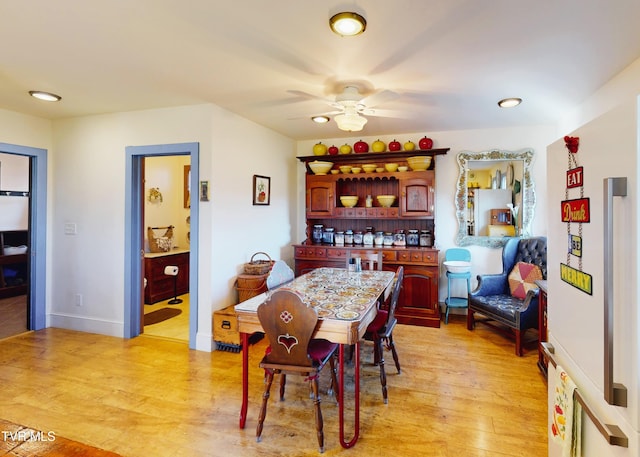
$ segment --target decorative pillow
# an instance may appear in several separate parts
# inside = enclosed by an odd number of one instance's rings
[[[520,299],[524,299],[528,291],[532,289],[537,289],[538,287],[534,281],[543,279],[542,273],[539,267],[533,264],[522,262],[518,262],[513,268],[508,277],[508,281],[512,297],[513,296]]]

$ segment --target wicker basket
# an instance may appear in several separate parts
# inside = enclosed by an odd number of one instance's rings
[[[167,252],[171,250],[173,243],[173,239],[174,235],[173,232],[174,226],[169,226],[165,227],[147,227],[147,234],[150,252],[155,253],[163,252]],[[166,229],[165,234],[159,237],[155,235],[154,229]]]
[[[242,302],[262,293],[267,291],[267,285],[266,280],[269,275],[266,273],[261,275],[250,275],[244,274],[238,276],[235,284],[238,294],[238,302]]]
[[[244,273],[250,275],[262,275],[268,273],[271,269],[274,263],[269,256],[269,255],[263,252],[256,252],[251,258],[249,263],[245,263],[244,268]],[[255,257],[260,254],[266,256],[268,260],[254,260]]]

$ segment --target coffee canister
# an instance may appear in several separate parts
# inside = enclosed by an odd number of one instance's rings
[[[323,236],[323,243],[330,244],[334,244],[335,240],[335,235],[334,228],[332,227],[328,227],[324,229]]]
[[[317,224],[313,226],[312,239],[314,243],[322,243],[323,239],[323,231],[324,225],[322,224]]]
[[[349,229],[345,231],[345,236],[344,243],[347,244],[353,244],[353,236],[354,238],[353,230]]]
[[[432,245],[432,239],[431,232],[427,230],[421,230],[420,234],[420,238],[419,242],[420,246],[427,247],[431,247]]]
[[[409,246],[418,246],[419,244],[419,231],[416,229],[409,229],[406,238],[406,244]]]

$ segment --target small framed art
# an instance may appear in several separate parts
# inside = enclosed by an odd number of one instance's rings
[[[270,205],[270,177],[263,176],[257,175],[253,175],[253,205]]]

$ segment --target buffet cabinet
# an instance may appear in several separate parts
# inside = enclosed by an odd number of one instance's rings
[[[153,304],[174,297],[174,276],[165,275],[165,267],[170,266],[178,266],[178,271],[176,288],[178,296],[189,292],[189,250],[174,250],[174,251],[155,253],[146,253],[144,261],[144,273],[147,281],[144,293],[144,298],[145,304]]]
[[[9,231],[0,231],[0,298],[5,298],[19,295],[26,294],[28,290],[28,279],[29,275],[28,260],[28,231],[24,230],[13,230]]]
[[[440,312],[438,304],[438,251],[430,248],[409,248],[349,246],[331,246],[307,244],[294,245],[295,259],[295,275],[299,276],[320,267],[326,267],[345,268],[350,251],[354,254],[362,253],[368,251],[383,251],[383,270],[396,271],[399,266],[404,266],[404,279],[396,311],[396,317],[400,323],[431,327],[440,327]]]
[[[432,327],[440,327],[440,312],[438,302],[438,251],[431,246],[377,246],[318,244],[311,243],[314,226],[332,227],[336,231],[364,231],[368,230],[390,232],[414,230],[429,231],[435,241],[435,160],[437,155],[446,154],[448,149],[410,151],[297,157],[306,164],[305,189],[306,211],[306,241],[295,246],[295,274],[300,275],[319,267],[345,267],[349,252],[383,251],[383,269],[394,272],[400,265],[404,266],[404,281],[395,315],[400,323]],[[333,168],[338,169],[340,165],[360,166],[364,164],[374,164],[383,168],[385,163],[395,163],[401,166],[406,165],[408,156],[432,156],[430,168],[424,171],[382,172],[315,175],[307,165],[314,160],[333,162]],[[342,206],[340,196],[355,195],[359,197],[356,206],[351,208]],[[392,195],[396,197],[391,207],[383,207],[376,200],[377,195]],[[370,205],[365,204],[369,195],[373,199]]]

